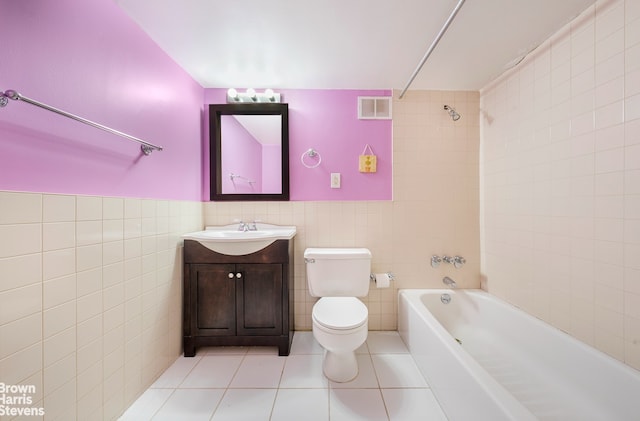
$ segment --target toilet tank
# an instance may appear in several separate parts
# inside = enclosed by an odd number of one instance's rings
[[[341,296],[358,297],[366,296],[369,290],[371,267],[371,252],[365,248],[307,248],[304,254],[309,292],[312,297],[337,297]]]

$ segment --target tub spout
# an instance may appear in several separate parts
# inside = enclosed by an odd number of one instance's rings
[[[449,277],[447,276],[446,275],[443,279],[443,283],[449,287],[453,289],[455,289],[457,286],[456,282]]]

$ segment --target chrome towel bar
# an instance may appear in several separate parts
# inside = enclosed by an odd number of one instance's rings
[[[144,155],[149,155],[155,150],[163,151],[163,147],[155,145],[138,138],[119,131],[73,114],[48,105],[24,96],[14,90],[8,90],[4,92],[0,92],[0,107],[5,107],[8,103],[8,99],[16,100],[22,101],[55,113],[71,119],[108,132],[131,140],[141,144],[141,149]]]

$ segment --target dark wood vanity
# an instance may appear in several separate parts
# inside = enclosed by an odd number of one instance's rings
[[[277,346],[280,357],[288,355],[293,337],[294,308],[293,297],[294,264],[293,257],[294,240],[277,240],[263,249],[254,253],[237,256],[221,254],[211,250],[194,240],[184,240],[183,305],[183,344],[185,358],[194,356],[199,346]]]

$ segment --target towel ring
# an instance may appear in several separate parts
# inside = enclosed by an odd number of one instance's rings
[[[316,151],[312,148],[310,148],[301,155],[301,161],[304,167],[312,169],[315,168],[319,166],[322,160],[321,155]],[[314,165],[307,165],[304,160],[305,156],[309,156],[311,158],[316,158],[317,156],[318,162]]]

